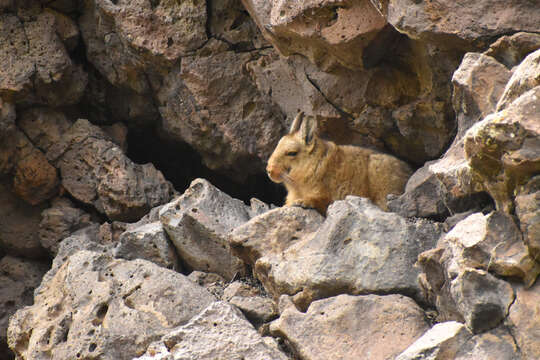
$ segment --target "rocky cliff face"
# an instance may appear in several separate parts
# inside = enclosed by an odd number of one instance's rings
[[[0,359],[360,359],[540,359],[540,284],[536,281],[540,271],[540,9],[534,1],[506,1],[266,0],[0,0]],[[280,207],[285,192],[263,174],[267,159],[299,110],[317,117],[322,136],[337,143],[372,147],[395,155],[416,168],[403,194],[389,197],[389,212],[382,211],[366,199],[352,196],[332,204],[325,217],[311,209]]]

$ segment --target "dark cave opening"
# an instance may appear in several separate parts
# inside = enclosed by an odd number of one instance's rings
[[[256,198],[266,203],[279,206],[283,204],[286,193],[285,188],[281,185],[273,183],[264,173],[250,176],[242,183],[234,181],[222,174],[206,167],[203,163],[200,155],[188,144],[161,138],[155,128],[131,128],[128,132],[128,145],[127,156],[136,163],[142,164],[150,162],[170,181],[178,192],[183,193],[195,178],[203,178],[209,181],[215,186],[230,196],[241,200],[248,204],[251,198]]]

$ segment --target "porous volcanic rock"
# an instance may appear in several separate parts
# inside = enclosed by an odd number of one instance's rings
[[[267,40],[284,56],[298,53],[303,55],[323,69],[329,70],[338,66],[342,66],[353,69],[363,68],[363,55],[364,49],[376,43],[386,24],[385,19],[368,0],[352,1],[347,0],[338,2],[325,0],[320,0],[304,2],[286,1],[268,3],[258,0],[242,0],[243,3]]]
[[[152,262],[160,266],[180,272],[182,268],[174,247],[169,239],[161,223],[158,221],[152,223],[146,224],[123,232],[119,237],[118,243],[113,252],[115,257],[129,260],[142,259]]]
[[[0,96],[5,99],[11,99],[20,105],[39,104],[56,106],[76,104],[80,100],[87,83],[87,76],[81,66],[74,63],[71,59],[62,41],[57,34],[58,30],[62,28],[63,24],[58,22],[57,18],[51,11],[45,11],[34,17],[19,17],[10,13],[0,14],[1,29],[0,34],[0,48]]]
[[[489,49],[484,53],[487,55],[493,57],[505,65],[510,69],[517,65],[519,65],[528,54],[540,48],[540,34],[534,33],[519,32],[512,35],[500,37],[497,41],[490,45]]]
[[[313,300],[345,293],[353,294],[366,293],[401,293],[421,298],[420,289],[416,280],[419,271],[413,267],[418,254],[434,246],[441,234],[441,226],[425,220],[409,221],[395,214],[383,212],[367,199],[350,196],[346,200],[334,202],[329,208],[326,220],[319,227],[316,220],[304,215],[307,221],[284,209],[270,211],[233,230],[230,240],[235,252],[253,267],[254,273],[269,293],[276,299],[282,294],[294,295],[294,302],[304,310]],[[279,224],[283,218],[287,219],[285,224],[298,223],[282,235],[266,229],[280,229]],[[302,223],[297,220],[303,220],[306,232],[302,234]],[[272,241],[267,240],[276,234]]]
[[[411,37],[434,43],[440,46],[448,46],[469,49],[474,46],[481,47],[498,35],[504,35],[521,31],[527,31],[534,32],[538,31],[538,19],[540,15],[540,11],[534,3],[516,0],[467,3],[460,1],[445,0],[434,3],[430,2],[419,2],[412,0],[400,0],[392,1],[378,0],[377,2],[387,4],[387,19],[395,28]]]
[[[114,259],[107,255],[88,251],[80,251],[67,259],[54,275],[43,282],[36,292],[33,305],[20,310],[11,318],[8,333],[8,342],[19,358],[47,357],[53,359],[74,359],[78,357],[99,357],[103,359],[131,359],[144,353],[151,342],[155,341],[175,327],[185,324],[214,301],[214,297],[204,289],[190,281],[183,275],[142,260],[127,261]]]
[[[6,255],[0,259],[0,302],[1,306],[0,315],[0,358],[2,358],[2,353],[7,347],[7,331],[9,318],[19,309],[32,304],[33,300],[33,291],[40,283],[43,276],[48,269],[48,263],[36,261]]]
[[[270,327],[272,334],[285,338],[291,345],[295,354],[301,359],[312,360],[318,359],[323,360],[332,358],[341,359],[356,359],[360,356],[375,360],[392,358],[404,350],[428,329],[423,313],[416,303],[409,298],[398,295],[379,296],[375,295],[356,296],[346,295],[338,296],[313,302],[305,313],[298,311],[293,305],[289,305],[281,314],[280,318],[272,323]]]
[[[86,120],[79,118],[63,135],[62,140],[50,148],[46,155],[59,169],[62,179],[62,187],[75,198],[84,203],[92,205],[100,212],[108,216],[110,220],[137,221],[151,209],[170,200],[173,194],[173,187],[152,164],[141,165],[133,163],[111,139],[98,127],[91,124]]]
[[[274,339],[261,337],[237,309],[225,302],[214,302],[186,324],[175,329],[166,335],[159,341],[151,344],[145,355],[141,356],[136,360],[155,360],[162,359],[179,360],[198,359],[202,360],[227,359],[266,360],[266,359],[285,360],[289,358],[283,352],[279,350]]]
[[[528,55],[515,69],[497,105],[497,111],[500,111],[506,108],[516,99],[526,92],[540,85],[540,49]]]
[[[183,264],[187,266],[189,270],[197,270],[216,273],[228,280],[232,279],[236,274],[244,273],[244,264],[231,253],[226,235],[232,230],[249,220],[248,208],[242,201],[232,198],[215,187],[204,179],[195,179],[182,196],[167,204],[160,211],[160,220],[166,232],[174,245]]]
[[[41,245],[52,254],[56,255],[58,248],[60,242],[76,231],[88,226],[92,224],[91,216],[83,210],[76,207],[68,198],[57,198],[52,201],[52,207],[45,209],[42,213],[42,219],[39,225],[39,237]]]
[[[473,172],[475,186],[484,189],[494,199],[497,209],[509,213],[514,210],[514,194],[517,187],[526,182],[540,171],[540,124],[538,120],[540,116],[540,85],[522,95],[504,109],[488,116],[468,130],[465,137],[465,153]]]

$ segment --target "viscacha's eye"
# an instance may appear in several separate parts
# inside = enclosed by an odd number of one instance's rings
[[[289,156],[296,156],[298,152],[296,151],[289,151],[291,152],[287,152],[286,155]]]

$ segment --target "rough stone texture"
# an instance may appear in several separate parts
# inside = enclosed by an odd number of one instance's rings
[[[466,326],[458,322],[450,321],[436,324],[410,346],[394,360],[412,360],[416,359],[431,360],[436,360],[455,359],[455,355],[467,340],[474,335],[467,329]]]
[[[363,68],[363,54],[365,49],[377,42],[378,38],[386,24],[385,19],[368,0],[354,1],[338,1],[320,0],[303,2],[285,1],[270,3],[258,0],[242,0],[244,5],[261,30],[266,39],[271,42],[278,51],[285,56],[293,54],[302,54],[323,69],[329,70],[339,65],[349,68]]]
[[[7,255],[0,259],[0,356],[2,359],[2,351],[7,348],[7,331],[9,318],[19,309],[25,306],[33,304],[33,291],[40,283],[43,276],[49,267],[47,263],[32,261]]]
[[[528,55],[517,67],[514,71],[497,105],[497,111],[500,111],[506,108],[516,99],[526,92],[540,85],[540,49]]]
[[[516,207],[516,214],[518,217],[521,230],[523,234],[524,241],[528,248],[530,255],[538,261],[540,260],[540,209],[538,205],[540,202],[540,176],[535,176],[528,181],[528,183],[518,190],[518,194],[515,199]]]
[[[287,356],[277,348],[277,344],[271,339],[266,340],[260,336],[239,311],[232,306],[224,302],[214,302],[187,324],[175,329],[165,336],[158,342],[153,343],[145,354],[136,360],[183,360],[198,359],[203,360],[224,359],[266,360],[264,359],[287,360]]]
[[[538,315],[540,312],[540,283],[527,290],[519,286],[516,290],[516,299],[511,307],[507,321],[511,333],[522,353],[523,359],[533,359],[540,358],[540,348],[539,344],[540,334],[540,318]]]
[[[64,133],[61,141],[50,148],[46,155],[59,168],[62,178],[62,186],[75,198],[84,203],[93,205],[98,211],[108,216],[110,220],[133,221],[138,220],[152,208],[170,200],[173,194],[173,187],[152,164],[138,165],[129,160],[101,129],[91,124],[87,120],[79,119]]]
[[[493,212],[488,215],[476,213],[459,222],[443,239],[442,244],[447,252],[451,262],[456,262],[450,267],[467,267],[488,270],[500,276],[519,278],[528,286],[532,286],[540,272],[540,264],[534,261],[529,255],[521,233],[511,216],[502,212]]]
[[[39,237],[41,245],[52,254],[56,255],[58,248],[60,242],[76,231],[88,226],[92,224],[91,216],[83,210],[78,208],[67,198],[57,198],[52,201],[52,206],[44,210],[41,214],[42,218],[39,227]]]
[[[307,233],[303,236],[293,233],[302,231],[302,226],[292,228],[269,243],[266,236],[272,236],[272,231],[262,229],[277,228],[275,224],[280,221],[279,213],[269,212],[237,229],[231,235],[231,240],[236,252],[240,254],[244,260],[253,266],[254,272],[269,293],[276,299],[282,294],[294,295],[294,301],[299,307],[304,309],[314,300],[343,293],[404,293],[420,298],[420,291],[416,279],[419,272],[413,266],[418,254],[434,246],[441,233],[441,227],[424,220],[410,222],[395,214],[384,212],[367,200],[359,197],[349,196],[343,201],[334,202],[329,208],[326,220],[315,233],[308,222]],[[246,249],[236,249],[244,244]],[[259,232],[265,235],[257,238]]]
[[[83,14],[79,21],[82,35],[85,42],[88,59],[112,85],[127,87],[139,94],[144,94],[150,91],[154,76],[163,74],[178,59],[202,46],[207,39],[205,27],[207,19],[205,2],[178,2],[169,1],[151,2],[140,0],[125,3],[102,0],[87,0]]]
[[[269,298],[258,296],[253,297],[233,296],[228,302],[240,309],[249,321],[255,326],[259,326],[278,317],[277,309],[273,301]]]
[[[284,130],[283,117],[278,107],[260,93],[244,70],[245,64],[256,58],[257,52],[239,53],[227,50],[226,43],[215,40],[211,40],[202,51],[209,52],[183,58],[179,68],[171,72],[165,80],[158,96],[161,105],[160,110],[163,120],[163,128],[172,138],[184,141],[192,146],[202,155],[205,165],[214,170],[221,170],[237,180],[243,180],[246,176],[262,170],[265,161],[269,156]]]
[[[438,313],[438,321],[445,321],[453,320],[467,323],[467,327],[474,333],[479,333],[496,327],[508,315],[508,310],[514,299],[514,292],[511,286],[505,281],[499,279],[484,270],[469,267],[453,257],[452,251],[446,251],[442,246],[425,252],[419,255],[418,262],[423,271],[418,279],[429,301],[436,306]],[[446,236],[451,236],[456,227]]]
[[[74,64],[57,34],[57,30],[63,26],[52,12],[43,12],[33,18],[20,18],[12,14],[0,14],[1,29],[0,34],[0,65],[0,96],[6,99],[11,99],[20,104],[45,104],[55,106],[76,104],[80,100],[87,83],[87,76],[81,66]]]
[[[299,55],[292,55],[285,59],[279,58],[273,51],[267,51],[258,59],[249,63],[247,67],[259,90],[271,98],[292,121],[299,109],[318,117],[322,134],[339,144],[370,145],[389,150],[403,158],[420,165],[426,160],[438,157],[446,148],[452,137],[455,121],[451,107],[451,87],[447,80],[458,65],[461,58],[454,52],[444,52],[421,43],[413,42],[394,31],[388,42],[396,45],[387,47],[393,51],[387,57],[400,58],[399,62],[382,63],[365,70],[336,69],[329,73],[320,70],[307,59]]]
[[[234,229],[231,233],[229,239],[231,247],[235,255],[240,257],[244,262],[254,265],[261,257],[271,254],[280,254],[285,251],[291,246],[305,239],[310,239],[323,223],[324,219],[317,211],[303,209],[299,207],[282,207],[270,211],[260,216],[254,218],[245,224]]]
[[[336,297],[313,302],[305,313],[300,312],[293,305],[286,308],[279,319],[272,323],[270,328],[273,335],[284,337],[288,341],[299,358],[308,360],[321,359],[358,359],[361,353],[363,357],[376,360],[393,358],[405,349],[428,329],[422,310],[411,299],[398,295],[378,296],[374,295],[360,296],[341,295]]]
[[[479,187],[487,191],[494,200],[498,210],[502,210],[508,213],[512,212],[514,207],[513,199],[516,187],[528,181],[531,176],[537,174],[540,170],[540,124],[538,120],[540,116],[540,85],[523,94],[503,110],[490,115],[480,122],[476,123],[465,135],[465,153],[473,172],[475,187]]]
[[[64,113],[51,108],[43,107],[34,107],[21,112],[17,120],[17,124],[20,129],[36,147],[45,153],[55,144],[62,141],[62,135],[69,130],[72,124]]]
[[[188,275],[188,279],[201,286],[205,288],[219,299],[223,299],[224,288],[225,288],[227,282],[224,278],[217,274],[198,271],[193,271]]]
[[[488,41],[498,35],[503,35],[520,31],[529,31],[534,32],[538,31],[538,24],[537,20],[540,16],[540,11],[534,2],[523,2],[518,0],[504,1],[476,2],[472,4],[465,1],[442,0],[435,3],[429,2],[419,2],[411,0],[396,0],[388,2],[387,19],[395,28],[413,38],[417,38],[427,41],[434,42],[443,46],[450,46],[468,49],[472,46],[482,47]]]
[[[30,258],[42,258],[48,255],[41,245],[38,234],[41,217],[41,211],[45,209],[45,205],[31,206],[14,195],[8,186],[0,181],[0,249],[12,254]]]
[[[498,101],[511,75],[510,71],[491,57],[477,53],[466,53],[460,66],[453,74],[452,81],[454,89],[452,101],[454,110],[457,116],[458,127],[456,136],[453,143],[441,159],[428,162],[409,179],[404,194],[388,203],[390,209],[404,216],[441,218],[457,212],[462,212],[474,207],[482,196],[474,186],[470,167],[465,157],[463,137],[468,129],[474,124],[495,110]]]
[[[197,270],[216,273],[228,280],[232,279],[235,275],[244,272],[243,263],[231,253],[226,236],[231,230],[249,220],[248,208],[242,201],[232,198],[220,191],[207,181],[203,179],[195,179],[182,196],[164,206],[160,212],[160,219],[164,228],[175,247],[182,262],[191,270]]]
[[[518,348],[512,336],[506,328],[502,327],[499,327],[495,329],[472,337],[460,347],[453,360],[475,360],[480,359],[507,360],[526,359]]]
[[[150,261],[160,266],[177,271],[181,271],[181,266],[174,247],[168,238],[160,222],[154,222],[126,231],[120,235],[118,244],[113,251],[115,257],[131,260],[138,259],[142,259]]]
[[[194,284],[182,275],[142,260],[129,261],[113,259],[107,255],[86,251],[81,251],[69,257],[53,277],[49,277],[36,291],[34,305],[20,310],[11,318],[8,333],[8,342],[19,358],[74,359],[78,357],[98,357],[104,359],[131,359],[144,353],[148,345],[170,331],[174,327],[185,324],[213,301],[214,297],[202,288]]]
[[[540,48],[540,34],[520,32],[509,36],[502,36],[497,41],[490,45],[489,49],[484,53],[487,55],[493,57],[508,67],[511,68],[521,63],[528,54]]]

